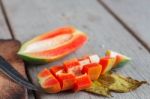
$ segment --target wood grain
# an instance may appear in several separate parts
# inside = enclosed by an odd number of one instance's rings
[[[107,8],[110,8],[113,13],[115,13],[116,16],[132,30],[130,31],[133,31],[135,35],[136,36],[140,39],[141,39],[142,42],[146,44],[145,45],[148,49],[150,52],[150,22],[149,18],[150,16],[150,12],[149,8],[150,2],[149,0],[135,0],[137,1],[131,0],[98,0],[101,1],[107,6],[109,7]]]
[[[31,39],[35,36],[53,29],[54,28],[65,25],[71,25],[75,26],[85,32],[89,35],[89,41],[85,46],[73,53],[60,60],[44,65],[39,66],[35,65],[28,65],[28,69],[33,82],[38,85],[37,79],[36,78],[36,74],[43,68],[58,64],[67,59],[74,57],[79,57],[83,55],[91,54],[95,53],[100,55],[100,56],[104,55],[104,51],[107,49],[111,49],[116,51],[121,52],[126,55],[131,57],[134,60],[122,69],[117,71],[127,76],[131,75],[130,76],[136,79],[141,80],[146,80],[150,82],[149,74],[150,74],[149,68],[150,60],[150,54],[131,34],[120,25],[117,20],[116,20],[95,0],[86,0],[86,2],[82,0],[60,0],[59,2],[55,0],[12,0],[14,1],[7,0],[3,0],[8,15],[11,23],[14,28],[15,33],[15,37],[23,42],[27,40]],[[105,99],[102,97],[83,92],[73,93],[62,92],[58,94],[47,94],[37,93],[37,97],[40,99],[70,99],[98,99],[100,98]],[[137,99],[141,98],[147,99],[149,98],[150,86],[145,85],[141,87],[137,90],[133,92],[122,94],[113,94],[112,99]]]
[[[21,73],[25,78],[25,70],[23,61],[16,55],[16,53],[20,47],[20,43],[18,41],[12,40],[0,40],[0,55],[4,57],[8,62],[12,64],[13,67]],[[0,99],[27,99],[27,90],[14,82],[8,77],[1,72],[0,73],[0,91],[1,89],[0,95]]]

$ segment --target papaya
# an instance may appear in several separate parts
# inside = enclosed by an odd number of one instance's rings
[[[70,90],[74,87],[74,84],[76,80],[75,75],[68,73],[62,73],[57,75],[57,79],[59,80],[61,87],[61,91]]]
[[[106,56],[101,58],[99,63],[102,67],[102,70],[101,75],[105,75],[104,74],[109,72],[112,68],[115,63],[116,60],[117,59],[112,57]]]
[[[53,61],[62,57],[69,54],[70,53],[74,51],[83,45],[87,40],[88,39],[86,34],[74,28],[74,27],[67,26],[65,27],[61,27],[47,33],[42,34],[24,43],[21,47],[21,48],[18,53],[22,58],[23,59],[28,62],[37,63],[45,63]]]
[[[91,80],[97,80],[98,79],[100,75],[102,70],[102,66],[100,64],[96,63],[92,63],[90,64],[84,65],[82,71],[83,74],[86,73],[88,74]]]
[[[73,58],[75,59],[72,59],[64,61],[63,66],[64,66],[64,70],[69,73],[76,75],[81,74],[81,66],[77,58]]]
[[[83,66],[91,63],[90,62],[90,61],[88,57],[84,58],[78,59],[80,65]]]
[[[83,89],[89,88],[92,84],[92,82],[89,76],[89,74],[88,76],[85,72],[85,74],[80,75],[76,77],[76,79],[73,90],[76,91],[85,90]]]
[[[99,56],[95,54],[96,55],[90,55],[89,58],[90,62],[93,63],[99,63],[100,59],[100,57]]]
[[[68,73],[64,71],[64,67],[62,66],[53,66],[50,68],[50,72],[51,71],[53,75],[56,75],[54,76],[58,79],[59,83],[60,81],[61,91],[69,90],[73,88],[75,80],[75,75]]]
[[[117,59],[116,60],[113,66],[113,68],[119,68],[125,66],[125,64],[127,64],[131,59],[131,58],[119,53],[115,52],[116,51],[107,50],[105,54],[107,56],[113,57]]]
[[[57,76],[59,74],[64,73],[64,67],[60,65],[56,66],[51,66],[50,71],[54,76]]]
[[[39,81],[40,86],[48,93],[56,93],[61,91],[61,87],[59,82],[48,69],[45,68],[45,69],[40,72],[37,77]]]

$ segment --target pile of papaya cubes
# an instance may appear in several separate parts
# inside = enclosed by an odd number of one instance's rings
[[[98,55],[92,55],[80,58],[79,59],[75,58],[70,60],[64,61],[62,65],[55,66],[51,66],[50,69],[45,68],[45,69],[41,71],[38,75],[38,79],[41,86],[46,92],[51,93],[57,93],[61,91],[71,90],[76,91],[84,90],[85,89],[91,86],[93,80],[97,80],[101,74],[102,75],[103,75],[108,72],[113,68],[122,66],[130,60],[131,59],[121,54],[109,50],[107,51],[105,56],[100,58]]]

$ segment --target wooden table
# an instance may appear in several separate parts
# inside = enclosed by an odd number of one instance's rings
[[[67,25],[71,25],[75,26],[88,34],[90,38],[88,42],[85,46],[78,50],[74,53],[69,55],[66,57],[55,62],[40,66],[33,65],[35,66],[26,65],[27,69],[28,76],[33,83],[37,84],[36,74],[43,68],[52,66],[52,65],[60,63],[65,60],[74,57],[79,57],[86,54],[91,54],[96,53],[102,56],[106,49],[111,49],[116,51],[121,52],[133,59],[127,66],[122,69],[117,71],[127,76],[130,76],[139,80],[146,80],[150,82],[150,18],[150,1],[148,0],[94,0],[32,0],[1,0],[0,5],[0,38],[5,39],[12,38],[17,39],[23,42],[32,38],[35,36],[53,29],[57,27]],[[44,94],[36,92],[29,94],[29,99],[91,99],[104,99],[106,98],[95,95],[90,94],[83,92],[76,93],[72,93],[64,94],[66,93],[52,94]],[[137,90],[129,93],[119,94],[113,94],[113,99],[149,99],[150,95],[150,85],[144,85]]]

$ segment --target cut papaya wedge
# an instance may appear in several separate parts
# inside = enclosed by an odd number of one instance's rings
[[[59,82],[52,74],[48,69],[45,69],[39,73],[38,76],[39,83],[44,90],[48,93],[56,93],[61,91],[61,87]]]
[[[97,80],[99,77],[101,73],[102,67],[100,64],[96,63],[92,63],[90,64],[84,65],[82,71],[83,74],[86,73],[88,74],[91,80]]]
[[[117,59],[116,60],[113,66],[113,68],[118,68],[122,67],[126,64],[132,59],[122,54],[109,50],[107,50],[105,54],[107,56],[113,57]]]
[[[116,58],[111,57],[107,56],[103,57],[100,59],[100,60],[99,64],[102,65],[102,72],[101,73],[102,75],[110,71],[112,68],[115,62]]]
[[[80,47],[87,41],[87,37],[86,34],[72,27],[68,27],[70,26],[66,27],[62,27],[50,32],[40,35],[25,43],[22,46],[18,53],[24,60],[30,62],[43,63],[50,62],[57,59],[62,57],[74,51]]]

